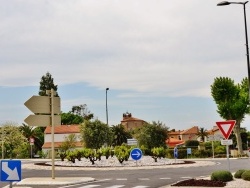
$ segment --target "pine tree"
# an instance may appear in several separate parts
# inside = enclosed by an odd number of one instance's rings
[[[58,96],[57,89],[57,85],[54,85],[54,79],[53,79],[51,74],[48,72],[47,71],[46,75],[42,76],[40,83],[39,95],[42,96],[47,96],[46,91],[47,90],[55,89],[53,90],[55,91],[57,98]]]

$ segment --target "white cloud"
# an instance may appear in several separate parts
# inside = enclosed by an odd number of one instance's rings
[[[216,7],[217,1],[208,1],[192,0],[179,2],[162,0],[156,1],[148,0],[134,1],[130,0],[74,1],[57,0],[53,1],[40,0],[36,1],[11,0],[3,1],[0,10],[0,46],[2,50],[0,54],[0,86],[23,86],[38,85],[41,77],[48,71],[52,74],[57,84],[62,85],[73,83],[84,82],[96,87],[101,88],[108,86],[121,90],[128,90],[143,93],[151,92],[156,95],[177,96],[197,96],[210,97],[210,86],[216,76],[228,76],[239,81],[247,75],[246,68],[246,60],[245,56],[242,7],[238,6]]]

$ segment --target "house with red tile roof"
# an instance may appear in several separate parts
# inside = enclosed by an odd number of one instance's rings
[[[187,140],[198,140],[198,138],[197,134],[199,131],[199,130],[198,126],[194,126],[190,128],[185,130],[180,131],[182,130],[177,131],[173,130],[168,133],[168,137],[169,137],[166,141],[167,146],[172,148],[179,145],[184,145]]]
[[[131,113],[130,113],[127,112],[123,114],[123,119],[121,121],[121,125],[123,125],[126,131],[129,131],[139,127],[142,127],[144,123],[146,123],[145,121],[137,118],[133,117]]]
[[[224,138],[219,128],[217,127],[219,126],[213,126],[213,127],[212,129],[208,131],[208,135],[209,134],[207,138],[205,138],[205,141],[218,141],[222,139],[224,139]]]
[[[83,145],[80,140],[80,125],[60,125],[54,127],[54,143],[55,151],[59,151],[58,150],[61,144],[65,141],[66,137],[70,135],[71,134],[75,134],[77,138],[77,141],[75,142],[76,148],[80,148],[84,146]],[[51,148],[51,142],[52,138],[51,131],[51,126],[47,126],[44,132],[44,143],[42,147],[42,148],[44,152],[49,152],[50,154]]]

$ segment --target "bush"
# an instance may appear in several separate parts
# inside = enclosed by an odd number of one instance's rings
[[[199,141],[195,140],[187,140],[185,143],[186,148],[187,147],[198,146],[199,145]]]
[[[211,180],[221,181],[225,182],[233,180],[233,174],[232,176],[231,172],[222,170],[221,171],[217,171],[213,172],[211,176]]]
[[[118,160],[122,165],[123,161],[127,161],[130,155],[130,149],[123,145],[119,146],[116,146],[115,149],[115,155]]]
[[[242,174],[247,170],[241,169],[237,171],[236,172],[234,175],[235,178],[241,178]]]
[[[157,162],[157,158],[165,158],[166,154],[166,150],[162,147],[155,147],[151,150],[151,154],[152,158],[156,161],[154,162]]]
[[[242,173],[241,177],[243,180],[250,181],[250,170],[246,170],[246,171]]]
[[[202,158],[211,157],[212,155],[212,151],[210,150],[194,150],[193,155],[196,157]]]

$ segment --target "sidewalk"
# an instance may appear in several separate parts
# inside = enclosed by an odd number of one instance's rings
[[[35,178],[28,178],[22,180],[22,181],[15,183],[18,185],[26,186],[39,185],[69,185],[81,183],[85,183],[95,181],[95,179],[90,177],[57,177],[54,179],[50,178],[46,178],[39,177]]]

